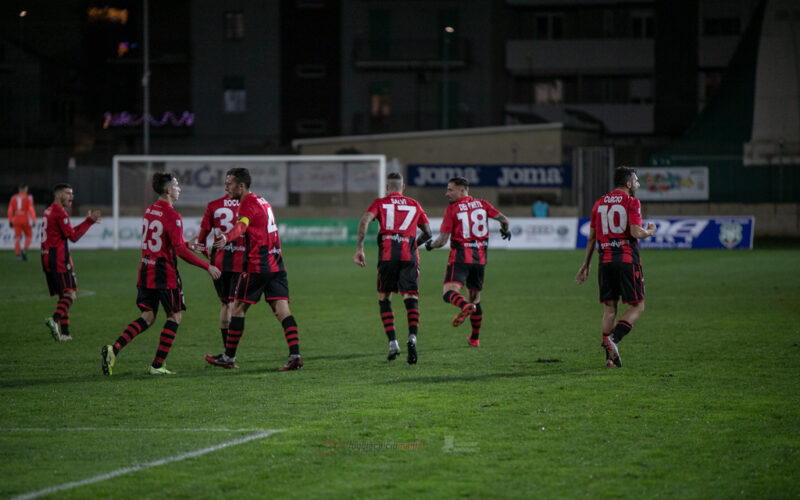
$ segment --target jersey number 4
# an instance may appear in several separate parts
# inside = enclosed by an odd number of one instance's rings
[[[399,212],[406,212],[405,218],[397,229],[401,231],[407,230],[413,220],[417,210],[415,206],[411,205],[405,205],[383,204],[382,207],[385,212],[385,230],[395,230],[395,209]]]
[[[624,208],[621,205],[616,204],[612,205],[599,205],[597,209],[601,219],[602,232],[604,235],[613,234],[623,234],[627,227],[627,214]]]

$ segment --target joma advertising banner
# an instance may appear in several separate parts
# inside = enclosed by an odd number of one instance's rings
[[[449,180],[454,177],[464,177],[469,181],[470,186],[489,187],[532,187],[567,188],[572,186],[572,168],[568,165],[552,165],[514,164],[504,165],[462,164],[409,164],[407,168],[406,185],[420,187],[446,187]]]

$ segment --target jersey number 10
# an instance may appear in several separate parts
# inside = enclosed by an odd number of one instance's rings
[[[599,205],[597,209],[601,219],[602,232],[604,235],[613,234],[623,234],[627,227],[627,214],[624,208],[620,205],[615,204],[613,205]],[[614,220],[618,218],[618,222]]]

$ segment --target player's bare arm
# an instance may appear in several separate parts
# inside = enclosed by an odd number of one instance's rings
[[[656,225],[652,222],[648,224],[646,229],[645,229],[638,225],[630,225],[630,232],[632,236],[638,239],[646,238],[654,235],[656,231]]]
[[[355,263],[361,267],[365,267],[366,264],[364,250],[364,242],[368,225],[375,217],[372,212],[366,211],[359,222],[357,240],[357,248],[353,260]]]
[[[439,248],[445,245],[450,237],[450,233],[440,233],[438,237],[434,240],[428,240],[425,244],[425,249],[429,251],[435,248]]]
[[[511,240],[511,234],[509,230],[509,222],[507,217],[501,213],[499,213],[493,218],[499,222],[500,222],[501,226],[500,232],[502,239],[506,239]]]
[[[423,244],[432,238],[432,234],[429,223],[423,223],[420,227],[421,233],[419,237],[417,238],[416,243],[417,247]]]
[[[595,228],[590,228],[585,254],[584,260],[575,277],[575,280],[579,285],[584,283],[588,278],[592,256],[595,249],[596,239]]]
[[[208,269],[207,270],[208,274],[215,280],[219,279],[221,275],[221,271],[217,267],[213,265],[209,265]]]
[[[240,217],[236,224],[228,233],[224,233],[215,239],[213,247],[217,249],[221,249],[230,241],[234,240],[246,232],[250,220],[246,217]]]

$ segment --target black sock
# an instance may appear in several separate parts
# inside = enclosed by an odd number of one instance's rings
[[[227,342],[228,328],[220,328],[223,345],[223,348],[225,348]]]
[[[394,317],[391,306],[391,300],[379,300],[379,306],[381,318],[385,332],[389,341],[393,341],[396,340],[396,335],[394,325]]]
[[[226,338],[225,353],[230,358],[235,358],[238,345],[243,334],[245,321],[245,317],[234,317],[231,318]]]
[[[619,343],[625,335],[626,336],[631,330],[633,325],[624,320],[620,320],[617,324],[612,331],[615,343]]]
[[[295,355],[299,354],[299,339],[297,323],[296,322],[292,315],[285,318],[282,322],[285,337],[289,350],[290,355]]]
[[[480,330],[482,323],[482,311],[481,304],[479,301],[476,305],[476,310],[471,314],[470,318],[472,330],[470,338],[473,340],[477,340],[479,338]]]
[[[409,335],[417,335],[420,316],[418,306],[418,299],[414,298],[408,298],[403,300],[407,311],[407,317],[408,323]]]

